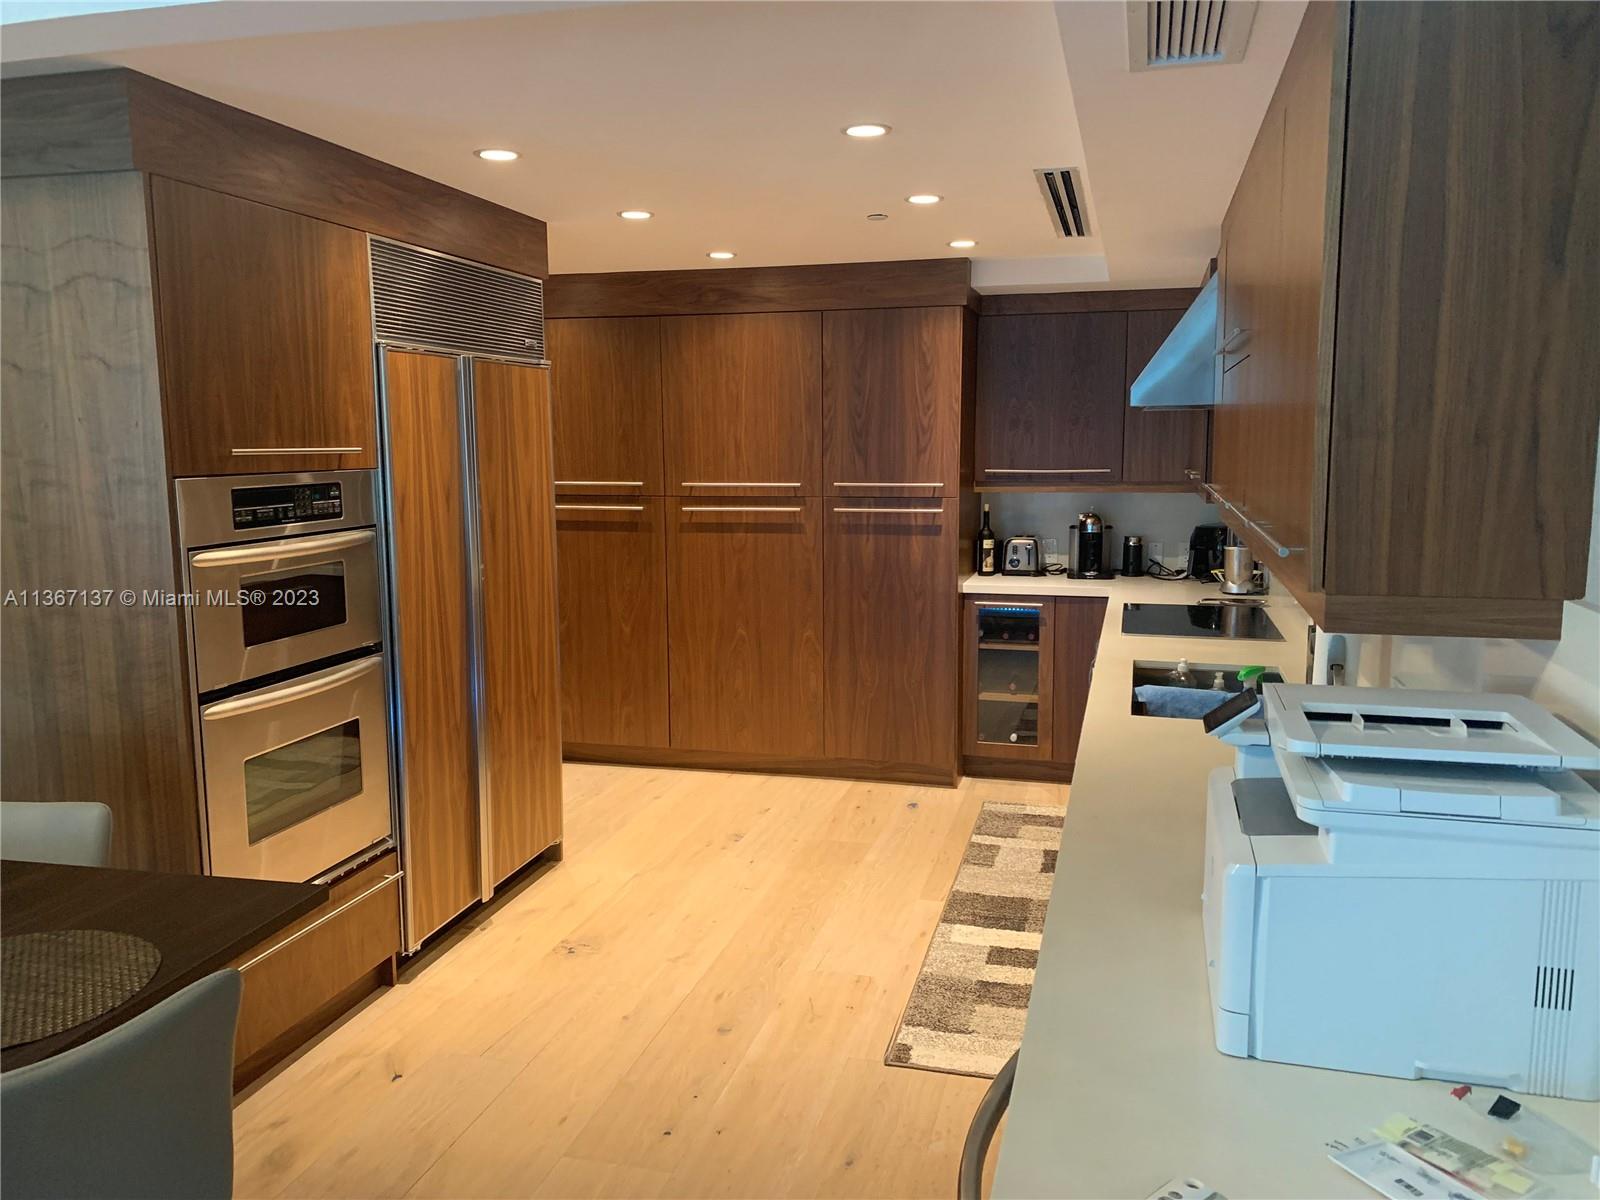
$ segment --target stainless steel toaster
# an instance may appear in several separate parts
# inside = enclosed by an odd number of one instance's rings
[[[1042,573],[1042,561],[1038,538],[1034,536],[1018,536],[1005,539],[1002,556],[1001,573],[1005,575],[1038,575]]]

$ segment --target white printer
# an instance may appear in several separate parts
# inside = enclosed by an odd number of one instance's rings
[[[1216,1043],[1227,1054],[1400,1077],[1441,1079],[1574,1099],[1600,1099],[1600,797],[1574,771],[1600,769],[1600,749],[1524,697],[1268,683],[1259,697],[1247,691],[1206,718],[1207,729],[1237,748],[1236,766],[1211,773],[1208,790],[1204,931]]]

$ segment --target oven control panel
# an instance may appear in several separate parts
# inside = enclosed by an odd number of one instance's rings
[[[234,530],[248,530],[262,527],[341,519],[344,513],[341,482],[304,483],[236,488],[232,490],[232,520]]]

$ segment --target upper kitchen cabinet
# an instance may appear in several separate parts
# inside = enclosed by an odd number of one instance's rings
[[[1203,409],[1128,408],[1125,414],[1122,478],[1125,483],[1184,483],[1206,476],[1210,436],[1210,413]],[[1183,314],[1182,309],[1132,311],[1127,314],[1126,385],[1130,387]]]
[[[149,179],[161,372],[169,468],[174,476],[375,467],[377,461],[372,317],[366,235],[351,228],[160,177]]]
[[[660,321],[651,317],[552,320],[547,325],[548,355],[552,362],[555,474],[555,490],[580,494],[663,495],[664,478],[662,434],[662,387]]]
[[[667,493],[679,495],[817,495],[821,478],[821,314],[813,312],[674,316],[661,319],[661,364],[665,419]]]
[[[959,485],[965,342],[968,317],[961,307],[829,311],[823,315],[823,388],[824,494],[955,496]]]
[[[1600,103],[1600,24],[1586,5],[1310,4],[1224,225],[1221,343],[1225,369],[1214,433],[1215,488],[1227,519],[1322,626],[1334,631],[1540,638],[1559,636],[1562,602],[1584,594],[1600,396],[1592,381],[1600,370],[1600,278],[1592,269],[1589,232],[1600,227],[1600,143],[1593,135],[1593,114]],[[1516,121],[1506,121],[1506,97],[1516,97]]]
[[[1068,486],[1090,487],[1122,480],[1125,397],[1127,314],[1119,311],[982,316],[978,338],[977,481],[979,485]]]

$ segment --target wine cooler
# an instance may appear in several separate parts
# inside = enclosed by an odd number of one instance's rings
[[[971,600],[967,606],[967,670],[965,675],[967,724],[965,754],[986,757],[1045,759],[1050,758],[1051,604],[1047,601],[1007,601]]]

